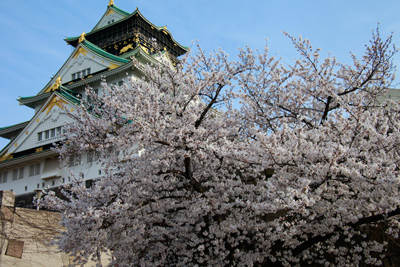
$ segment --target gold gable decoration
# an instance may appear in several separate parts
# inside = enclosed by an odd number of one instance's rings
[[[88,51],[82,47],[80,47],[76,52],[74,56],[75,61],[79,55],[82,54],[83,54],[85,57],[87,52],[88,54]]]
[[[43,111],[47,110],[46,115],[51,111],[54,106],[57,106],[62,109],[64,108],[64,104],[67,104],[67,102],[61,99],[57,96],[53,98],[43,110],[42,112],[45,112]]]
[[[55,84],[54,82],[53,86],[49,87],[44,93],[48,93],[47,92],[56,90],[61,86],[62,78],[60,76],[55,80]]]
[[[12,153],[6,153],[9,151],[7,150],[0,158],[0,162],[3,161],[10,159],[11,159],[13,158]]]
[[[114,0],[110,0],[108,6],[110,6],[114,5]]]

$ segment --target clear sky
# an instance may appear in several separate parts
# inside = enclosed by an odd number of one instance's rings
[[[383,37],[394,31],[394,42],[400,45],[400,0],[333,0],[329,1],[317,0],[249,0],[245,1],[229,0],[185,0],[115,0],[115,5],[128,12],[133,12],[137,7],[146,18],[158,26],[166,25],[176,41],[185,46],[192,46],[192,41],[198,40],[201,46],[208,51],[221,47],[233,57],[237,52],[237,48],[249,45],[255,49],[263,49],[267,37],[271,55],[276,53],[287,62],[298,56],[289,39],[282,34],[283,30],[295,36],[301,35],[311,40],[313,45],[333,54],[342,62],[349,62],[349,50],[360,56],[363,52],[365,45],[371,37],[371,30],[375,28],[379,21]],[[49,81],[70,55],[73,49],[62,40],[66,37],[79,36],[83,31],[89,32],[96,24],[106,10],[109,0],[0,0],[0,121],[0,128],[29,120],[34,114],[33,110],[25,106],[20,106],[16,100],[20,96],[35,96]],[[7,139],[0,138],[0,150],[8,143]],[[400,57],[396,56],[396,64],[400,65]]]

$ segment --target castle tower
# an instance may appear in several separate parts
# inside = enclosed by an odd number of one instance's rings
[[[121,86],[127,78],[127,74],[135,78],[142,76],[140,68],[132,64],[132,56],[142,63],[156,63],[162,57],[168,58],[172,65],[176,64],[179,56],[187,52],[188,48],[181,45],[174,39],[166,26],[160,27],[156,26],[143,16],[138,9],[131,13],[124,11],[116,6],[112,0],[108,4],[106,11],[91,31],[64,40],[75,48],[51,80],[33,96],[22,97],[18,100],[20,104],[34,109],[34,116],[28,121],[6,127],[0,128],[0,137],[11,140],[0,152],[0,190],[14,191],[16,195],[16,206],[27,206],[32,205],[32,196],[40,193],[43,188],[55,188],[69,182],[69,173],[63,166],[68,165],[75,174],[82,173],[85,179],[89,181],[101,177],[101,169],[97,162],[98,156],[90,153],[74,157],[68,162],[59,162],[57,153],[51,149],[59,142],[64,125],[73,120],[67,115],[67,111],[73,112],[80,103],[81,99],[87,99],[85,88],[89,85],[96,94],[102,94],[101,81],[105,78],[107,83]]]

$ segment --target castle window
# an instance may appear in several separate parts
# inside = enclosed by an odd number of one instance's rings
[[[24,167],[23,167],[19,169],[19,177],[17,178],[22,179],[24,175]]]
[[[106,149],[104,156],[106,158],[110,158],[112,156],[119,156],[119,152],[116,148],[112,147],[110,147]]]
[[[41,132],[38,133],[38,141],[40,141],[48,139],[53,138],[60,135],[62,131],[62,126],[54,128]]]
[[[56,135],[59,136],[61,135],[62,131],[62,127],[57,127],[56,130]]]
[[[69,160],[70,160],[68,164],[69,167],[73,167],[77,165],[81,164],[81,156],[79,155],[72,155]]]
[[[28,191],[28,187],[26,185],[25,187],[25,191]]]
[[[41,174],[40,173],[40,168],[41,164],[39,163],[38,162],[35,166],[35,175]]]
[[[87,155],[87,162],[90,163],[96,161],[100,158],[100,153],[97,151],[92,150],[88,152]]]
[[[30,165],[29,170],[29,176],[34,176],[35,170],[35,165]]]
[[[24,167],[21,168],[17,169],[14,169],[13,171],[13,175],[12,180],[15,180],[22,179],[24,174]]]
[[[92,69],[89,68],[85,69],[81,71],[71,74],[71,78],[72,80],[79,79],[79,78],[87,76],[91,74],[91,70]]]
[[[81,74],[82,72],[82,77],[89,75],[90,75],[91,71],[90,72],[90,68],[83,70],[82,70]]]
[[[2,172],[4,173],[0,173],[0,183],[6,183],[7,181],[7,172]]]
[[[38,164],[30,165],[29,170],[29,176],[32,176],[40,174],[40,163],[36,163]]]

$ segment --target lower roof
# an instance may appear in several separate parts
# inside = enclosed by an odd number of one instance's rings
[[[29,122],[30,121],[27,121],[13,125],[0,128],[0,137],[7,138],[5,139],[10,139],[18,134],[21,130],[25,128],[25,127]]]

